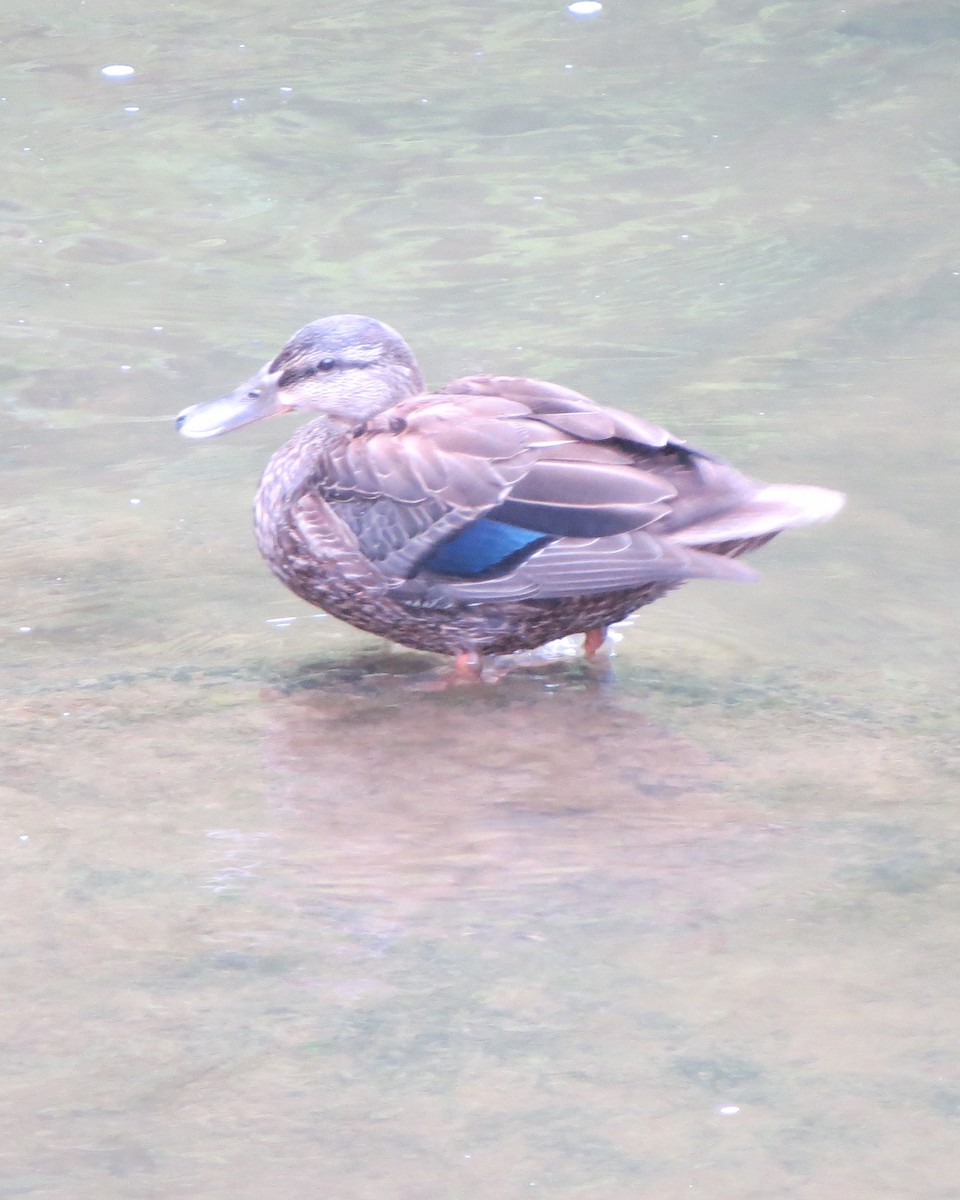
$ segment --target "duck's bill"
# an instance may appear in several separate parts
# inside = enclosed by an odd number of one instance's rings
[[[262,371],[227,396],[185,408],[176,419],[176,427],[183,436],[195,439],[211,438],[272,416],[291,411],[290,406],[279,403],[276,377]]]

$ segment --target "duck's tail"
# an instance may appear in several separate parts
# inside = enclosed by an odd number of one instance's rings
[[[785,529],[829,520],[843,507],[846,498],[843,493],[819,487],[802,485],[762,485],[751,497],[727,512],[719,514],[671,533],[668,540],[686,546],[711,546],[773,535]]]

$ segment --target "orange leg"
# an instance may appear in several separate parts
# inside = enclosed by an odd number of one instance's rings
[[[585,656],[588,660],[594,658],[602,646],[606,638],[606,627],[598,627],[585,631],[583,647]]]
[[[476,683],[482,679],[482,656],[474,651],[466,651],[456,654],[454,662],[454,683]]]
[[[430,677],[416,681],[411,686],[413,691],[432,693],[445,691],[451,687],[463,685],[475,685],[483,682],[482,673],[482,658],[477,652],[460,652],[454,656],[453,669],[441,668],[430,673]]]

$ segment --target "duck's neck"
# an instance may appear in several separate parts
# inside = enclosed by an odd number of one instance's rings
[[[329,395],[325,396],[323,410],[335,422],[339,421],[351,427],[376,416],[402,401],[423,393],[425,389],[424,381],[418,365],[411,355],[407,357],[378,362],[376,370],[364,371],[354,386],[349,387],[339,399]]]

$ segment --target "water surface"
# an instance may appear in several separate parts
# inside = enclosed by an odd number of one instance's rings
[[[960,24],[946,3],[612,4],[587,22],[546,0],[471,5],[179,3],[155,9],[108,0],[94,5],[8,4],[0,40],[4,180],[0,209],[0,438],[4,475],[4,944],[9,980],[1,1034],[6,1112],[0,1195],[59,1197],[508,1197],[953,1198],[960,1087],[956,1017],[960,856],[956,642],[960,268],[956,110]],[[485,690],[419,691],[435,660],[384,646],[284,594],[255,556],[247,511],[261,466],[293,425],[288,418],[201,446],[177,440],[169,420],[180,407],[232,388],[306,320],[334,311],[371,312],[406,333],[432,382],[483,369],[550,377],[646,415],[765,478],[843,487],[851,503],[833,526],[790,534],[756,556],[760,586],[691,585],[626,624],[608,672],[591,673],[559,651]],[[100,75],[113,62],[136,68],[126,83]]]

